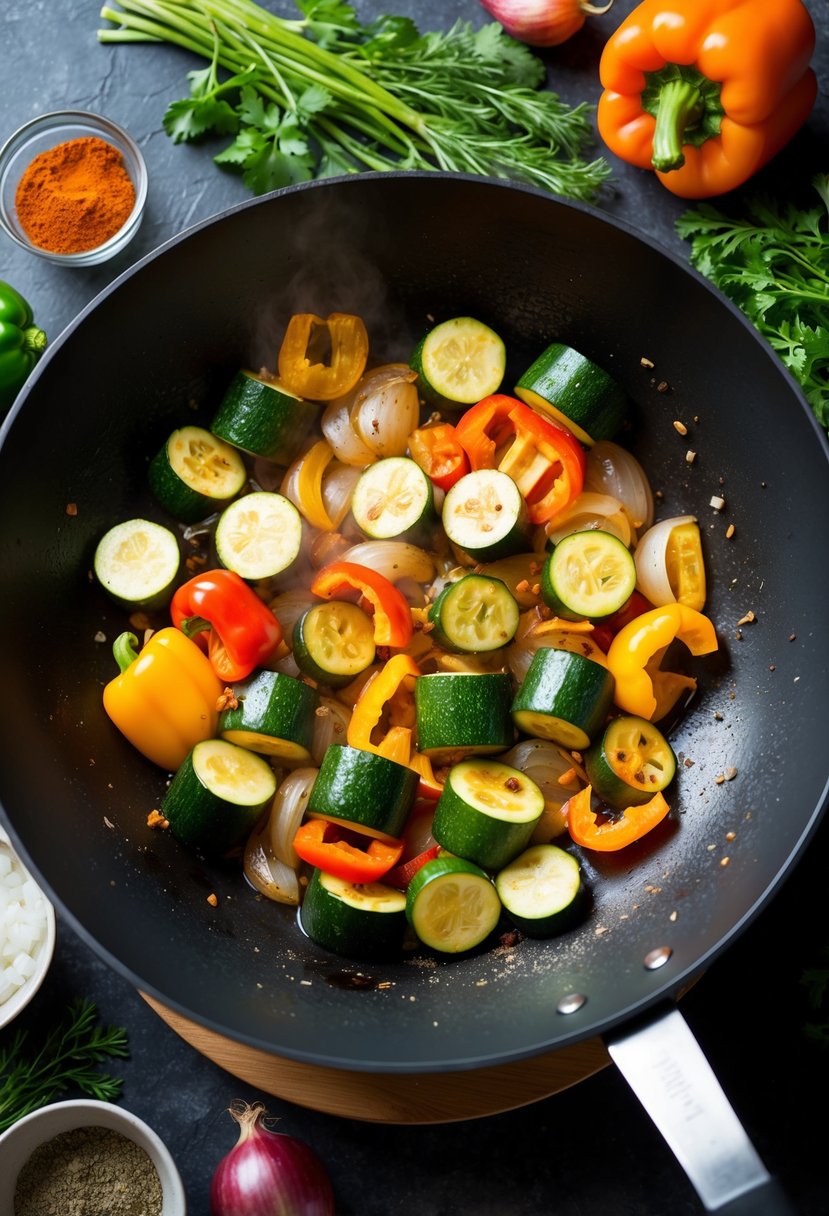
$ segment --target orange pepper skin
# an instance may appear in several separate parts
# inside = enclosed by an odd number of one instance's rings
[[[296,314],[290,318],[278,356],[279,378],[288,389],[300,397],[316,401],[331,401],[350,391],[357,383],[364,371],[368,357],[369,341],[365,325],[361,318],[350,314],[332,313],[326,320],[313,314]],[[330,362],[316,361],[312,353],[315,332],[322,329],[326,330],[330,349]]]
[[[660,791],[645,804],[626,808],[620,816],[599,824],[591,805],[592,787],[588,785],[567,801],[564,807],[569,834],[574,842],[584,848],[602,852],[616,851],[642,838],[667,816],[670,808]]]
[[[214,672],[208,659],[197,644],[175,627],[167,627],[155,633],[133,660],[128,660],[138,643],[134,634],[120,635],[113,648],[119,663],[124,664],[122,672],[106,685],[103,691],[103,705],[108,716],[129,741],[150,760],[170,773],[177,770],[195,744],[215,736],[218,722],[217,702],[224,686]]]
[[[292,846],[303,861],[347,882],[363,884],[379,881],[385,873],[398,863],[405,846],[403,840],[383,841],[323,819],[309,819],[298,828]]]
[[[709,618],[685,605],[672,603],[641,614],[624,626],[614,637],[607,654],[607,665],[615,679],[614,701],[620,709],[651,721],[657,708],[653,677],[646,667],[654,655],[668,647],[674,639],[681,640],[695,657],[718,650],[718,643],[714,627]]]
[[[600,61],[600,78],[603,89],[596,112],[599,134],[612,152],[635,167],[654,170],[661,183],[680,198],[704,198],[728,192],[751,178],[791,140],[810,114],[817,96],[817,78],[809,65],[816,45],[813,20],[801,0],[643,0],[608,39]],[[655,113],[650,112],[643,96],[650,85],[675,68],[696,70],[704,82],[704,96],[695,99],[716,122],[703,133],[698,110],[693,109],[679,123],[680,158],[668,169],[660,163],[661,146]],[[662,93],[657,110],[666,100]]]

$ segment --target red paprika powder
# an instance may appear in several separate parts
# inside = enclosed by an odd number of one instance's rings
[[[105,140],[97,137],[81,137],[64,142],[37,155],[23,173],[16,192],[15,205],[18,220],[32,243],[51,252],[69,254],[97,248],[116,233],[129,217],[135,202],[135,189],[120,152]]]

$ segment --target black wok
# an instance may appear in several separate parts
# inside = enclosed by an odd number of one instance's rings
[[[390,1073],[458,1070],[518,1060],[600,1034],[622,1066],[639,1022],[671,1027],[675,997],[744,930],[792,871],[824,809],[827,776],[825,722],[829,637],[818,621],[829,598],[824,532],[828,517],[827,445],[795,383],[743,317],[699,277],[620,223],[530,190],[460,176],[367,176],[301,187],[240,206],[174,240],[127,272],[85,309],[45,356],[4,428],[0,465],[3,673],[0,786],[5,826],[63,915],[95,950],[139,988],[195,1022],[246,1044],[317,1065]],[[146,494],[146,461],[182,420],[208,420],[230,376],[240,365],[273,365],[282,327],[293,310],[363,314],[377,355],[403,359],[432,318],[476,314],[502,332],[512,357],[507,382],[551,339],[570,343],[612,371],[634,401],[631,443],[661,492],[660,515],[693,511],[703,526],[712,615],[722,644],[716,656],[691,662],[701,695],[672,738],[681,769],[670,818],[644,842],[615,856],[583,858],[595,905],[585,926],[554,942],[522,941],[509,968],[495,951],[439,962],[436,971],[401,963],[371,973],[393,985],[355,990],[343,981],[349,967],[302,938],[291,913],[252,896],[237,867],[208,864],[145,825],[165,780],[120,737],[101,711],[101,687],[115,674],[108,643],[125,625],[88,576],[94,545],[108,525],[139,513],[162,518]],[[694,1180],[706,1205],[719,1206],[734,1190],[708,1191]],[[723,514],[709,505],[715,493],[727,501]]]

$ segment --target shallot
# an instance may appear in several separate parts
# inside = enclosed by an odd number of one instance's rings
[[[599,16],[609,12],[614,0],[596,6],[586,0],[481,0],[482,5],[502,26],[509,35],[530,46],[545,47],[560,45],[577,33],[584,25],[588,16]]]

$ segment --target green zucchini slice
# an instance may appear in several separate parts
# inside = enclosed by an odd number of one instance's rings
[[[554,343],[547,347],[520,378],[515,389],[516,395],[527,404],[571,430],[580,441],[589,446],[599,440],[613,438],[627,419],[628,411],[627,396],[617,382],[602,368],[571,347],[558,343]]]
[[[384,840],[397,840],[401,835],[416,795],[419,779],[414,770],[380,755],[346,745],[333,744],[327,748],[308,800],[307,815],[328,819]]]
[[[174,775],[162,804],[163,815],[169,822],[172,833],[183,843],[213,854],[223,854],[240,844],[253,827],[260,814],[270,803],[276,793],[276,774],[265,760],[248,750],[221,739],[212,739],[197,743]]]
[[[287,570],[293,565],[300,553],[303,535],[301,514],[291,501],[277,492],[258,491],[240,497],[224,509],[216,525],[214,540],[217,554],[222,565],[238,574],[242,578],[251,581],[275,577]]]
[[[186,523],[196,522],[224,507],[242,491],[247,479],[247,473],[242,456],[235,448],[201,427],[186,426],[172,432],[163,447],[150,462],[148,476],[150,488],[155,498],[174,518]]]
[[[493,651],[509,644],[514,637],[519,624],[520,610],[516,600],[504,582],[492,576],[470,573],[445,586],[429,609],[428,619],[434,626],[432,636],[437,643],[446,649],[459,652],[482,653]]]
[[[93,567],[96,579],[113,600],[128,609],[154,610],[166,606],[172,596],[181,564],[181,553],[178,539],[174,533],[162,525],[139,518],[120,522],[104,534],[96,548],[93,561]]]
[[[413,459],[403,456],[395,456],[382,459],[371,465],[362,473],[354,489],[351,502],[351,511],[355,522],[362,532],[371,539],[414,538],[432,522],[434,514],[432,485],[427,475]]]
[[[470,755],[485,755],[505,750],[514,743],[515,733],[511,716],[511,706],[513,697],[511,677],[506,673],[439,672],[418,676],[415,680],[415,703],[418,750],[438,763],[449,763]]]
[[[521,771],[498,761],[474,759],[458,763],[451,768],[435,810],[432,833],[438,844],[451,853],[461,856],[488,870],[496,870],[504,866],[526,847],[544,810],[544,795],[538,785]]]
[[[496,927],[501,915],[501,903],[493,884],[485,872],[473,863],[460,857],[444,855],[428,861],[415,873],[406,890],[406,915],[417,937],[427,946],[443,953],[456,954],[468,951],[482,944]]]
[[[406,897],[404,893],[381,883],[353,884],[314,868],[301,903],[299,917],[300,926],[309,938],[324,949],[351,958],[371,961],[387,959],[399,954],[402,949],[406,926]]]
[[[575,620],[589,619],[598,620],[618,612],[629,599],[636,587],[636,568],[632,554],[619,538],[608,532],[590,529],[573,533],[562,538],[546,557],[541,574],[541,594],[544,601],[558,616]]]
[[[261,377],[243,368],[231,381],[210,425],[211,433],[251,455],[260,456],[280,464],[289,465],[300,452],[304,442],[320,412],[320,406],[298,398],[276,381]]]
[[[218,731],[222,738],[249,750],[295,762],[305,762],[310,759],[315,713],[319,700],[317,692],[302,681],[282,673],[262,669],[244,681],[234,684],[233,690],[237,704],[222,710],[219,716]]]
[[[606,667],[575,652],[546,646],[537,651],[512,704],[512,717],[518,729],[528,735],[550,739],[568,749],[582,750],[587,747],[603,726],[612,706],[615,680]]]
[[[466,554],[479,561],[491,561],[514,554],[526,552],[529,547],[530,528],[528,510],[515,482],[506,474],[496,469],[481,469],[469,473],[459,479],[446,494],[441,513],[443,527],[448,539]]]
[[[294,659],[302,672],[319,683],[334,687],[345,686],[373,663],[375,656],[374,625],[370,617],[354,602],[333,600],[312,606],[299,617],[294,627],[292,641]]]
[[[451,408],[472,404],[497,391],[503,380],[506,367],[506,352],[504,342],[496,332],[479,320],[469,317],[455,317],[437,325],[421,339],[411,357],[410,365],[418,374],[418,386],[424,399],[433,405],[447,405]]]
[[[589,781],[598,796],[612,806],[620,809],[646,803],[658,792],[664,791],[674,778],[676,770],[676,756],[664,736],[651,722],[633,715],[623,715],[611,721],[601,738],[585,754],[585,767]]]
[[[525,935],[533,937],[548,937],[560,933],[573,926],[581,916],[585,901],[580,866],[575,856],[552,844],[538,844],[530,847],[516,857],[495,876],[495,888],[508,917]]]

